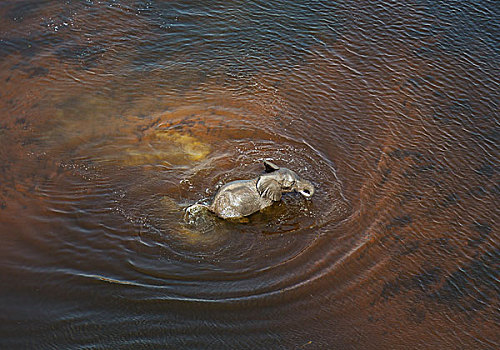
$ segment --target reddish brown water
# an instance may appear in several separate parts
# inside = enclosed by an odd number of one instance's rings
[[[408,3],[352,1],[337,5],[326,1],[297,2],[85,1],[3,1],[0,5],[0,230],[0,347],[7,349],[157,348],[188,349],[495,349],[499,347],[499,179],[499,6],[493,1],[452,2],[416,1]],[[223,183],[257,176],[262,170],[262,159],[271,159],[311,180],[318,190],[310,203],[293,194],[285,196],[283,202],[249,218],[248,223],[230,223],[206,215],[187,222],[182,218],[187,205],[209,200]]]

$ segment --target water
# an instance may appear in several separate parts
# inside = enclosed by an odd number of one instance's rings
[[[5,1],[0,4],[0,236],[1,348],[22,348],[323,349],[434,348],[494,349],[499,347],[499,237],[498,233],[499,159],[498,5],[492,1],[452,2],[416,1],[405,4],[390,2],[310,2],[73,1]],[[184,209],[197,201],[208,202],[222,184],[237,179],[253,178],[263,171],[262,159],[270,159],[312,181],[317,191],[311,202],[294,195],[239,224],[203,216],[185,222]]]

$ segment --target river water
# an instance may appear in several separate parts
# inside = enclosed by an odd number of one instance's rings
[[[499,5],[493,1],[446,2],[428,1],[275,1],[29,1],[0,2],[0,244],[0,347],[7,349],[376,349],[495,349],[500,346],[499,217]],[[195,202],[209,202],[219,187],[232,180],[253,178],[262,173],[264,158],[291,169],[315,184],[316,193],[310,202],[294,194],[243,222],[226,222],[207,214],[185,220],[184,209]]]

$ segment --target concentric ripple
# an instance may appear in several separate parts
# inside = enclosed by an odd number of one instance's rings
[[[145,117],[124,117],[108,123],[108,127],[101,130],[91,127],[72,137],[73,124],[63,124],[52,133],[64,136],[63,141],[54,144],[44,138],[52,153],[65,152],[72,155],[70,167],[61,161],[62,167],[70,168],[86,185],[73,184],[70,189],[73,199],[58,193],[52,193],[47,197],[50,210],[55,210],[61,196],[66,199],[69,207],[82,205],[76,187],[90,186],[94,188],[90,193],[101,196],[100,203],[108,203],[107,209],[120,215],[124,222],[116,230],[126,232],[131,226],[136,228],[130,234],[135,243],[128,248],[134,252],[128,260],[133,275],[145,285],[162,286],[177,280],[172,292],[185,298],[237,298],[262,293],[254,286],[261,284],[266,293],[287,285],[287,277],[273,272],[276,267],[282,268],[284,264],[305,253],[318,237],[320,227],[338,222],[347,217],[350,210],[332,163],[304,140],[295,140],[276,129],[271,115],[263,117],[241,107],[196,104],[188,106],[179,106]],[[226,222],[209,213],[200,213],[186,221],[184,208],[196,202],[209,202],[219,187],[233,180],[253,178],[263,173],[263,159],[271,160],[280,166],[287,167],[313,182],[317,191],[310,202],[298,194],[286,194],[280,202],[239,222]],[[228,285],[227,294],[221,294],[220,288],[213,288],[213,283]]]
[[[498,5],[493,1],[454,2],[264,1],[227,2],[197,1],[63,1],[5,0],[0,3],[0,248],[0,348],[321,349],[439,348],[498,349],[499,239],[497,231],[499,183],[498,119]],[[261,175],[265,159],[290,169],[312,182],[317,190],[311,202],[291,192],[280,202],[240,222],[227,222],[205,212],[186,214],[185,209],[196,202],[209,203],[223,183]]]

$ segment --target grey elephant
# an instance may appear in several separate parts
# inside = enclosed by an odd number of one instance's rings
[[[283,193],[297,191],[307,199],[310,199],[314,193],[314,187],[309,181],[302,179],[294,172],[286,168],[281,168],[269,161],[264,161],[265,169],[265,173],[256,178],[248,180],[239,180],[228,183],[218,190],[211,205],[196,204],[187,209],[190,213],[191,209],[203,207],[207,209],[223,219],[236,219],[245,217],[272,205],[275,202],[280,201]]]

